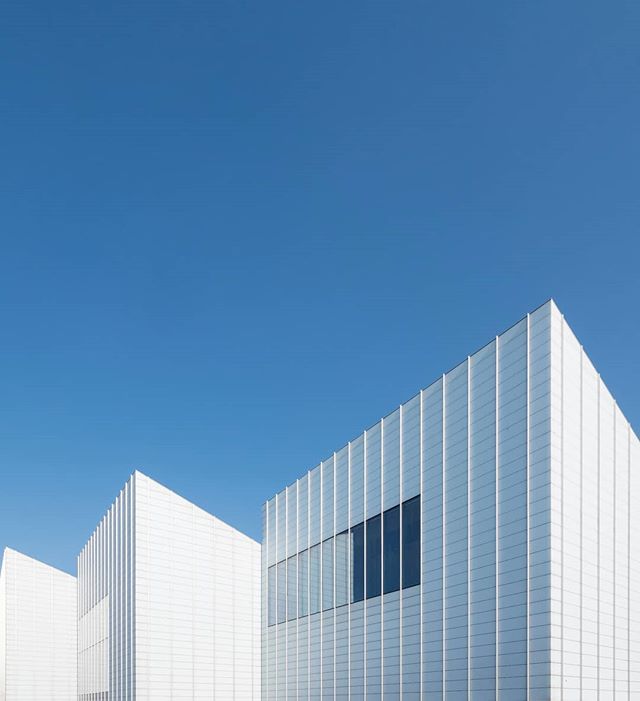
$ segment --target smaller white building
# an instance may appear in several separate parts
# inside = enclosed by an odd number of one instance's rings
[[[79,617],[79,701],[231,701],[249,701],[260,697],[260,544],[141,473],[135,471],[79,555],[78,565]]]
[[[0,576],[0,701],[69,701],[77,698],[77,646],[76,642],[77,598],[76,578],[68,574],[8,548],[4,551]]]

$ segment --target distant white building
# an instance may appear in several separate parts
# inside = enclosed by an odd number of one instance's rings
[[[85,546],[78,559],[78,698],[82,701],[232,700],[259,699],[260,688],[260,544],[141,473],[135,471]]]
[[[76,600],[77,590],[75,577],[8,548],[4,551],[0,576],[0,701],[69,701],[77,696]]]

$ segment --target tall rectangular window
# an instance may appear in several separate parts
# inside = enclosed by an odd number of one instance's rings
[[[277,564],[277,623],[285,622],[286,618],[286,561],[283,561]]]
[[[363,601],[365,592],[364,569],[364,523],[360,523],[351,529],[351,602]]]
[[[335,578],[336,582],[335,587],[335,606],[338,607],[348,603],[349,599],[349,533],[346,531],[336,535],[335,554]]]
[[[383,558],[383,593],[397,592],[400,588],[400,507],[396,506],[384,512],[383,517],[383,527],[384,531],[383,546],[384,555]]]
[[[315,545],[310,549],[309,554],[310,560],[309,564],[310,570],[310,583],[309,606],[309,613],[312,614],[319,612],[321,607],[321,589],[320,574],[321,570],[320,563],[320,545]]]
[[[402,587],[407,588],[420,584],[421,575],[420,548],[421,539],[420,497],[418,496],[405,502],[402,507]]]
[[[333,538],[329,538],[322,543],[322,576],[323,584],[322,589],[323,611],[334,607],[334,579],[333,575],[334,567],[334,542]]]
[[[268,568],[267,587],[268,617],[268,625],[270,626],[276,624],[276,606],[277,602],[276,595],[276,566],[274,565]]]
[[[297,556],[294,555],[288,559],[287,564],[287,616],[288,620],[294,620],[297,616]]]
[[[298,554],[298,615],[301,617],[307,616],[309,611],[308,602],[308,583],[309,551],[305,550]]]
[[[381,516],[377,515],[367,520],[366,525],[366,598],[378,597],[381,593]]]

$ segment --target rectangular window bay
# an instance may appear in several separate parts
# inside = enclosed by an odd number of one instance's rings
[[[269,567],[267,571],[267,622],[270,626],[387,594],[419,585],[421,581],[421,497],[419,495],[378,514]]]

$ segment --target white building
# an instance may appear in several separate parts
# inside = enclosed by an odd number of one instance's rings
[[[640,699],[640,442],[554,302],[547,302],[269,500],[264,507],[263,570],[263,699],[420,699],[427,701],[625,701]]]
[[[85,546],[78,559],[79,625],[78,632],[80,701],[180,701],[215,700],[222,701],[259,699],[260,688],[260,544],[142,474],[135,471]]]
[[[76,699],[77,689],[76,604],[77,590],[75,577],[8,548],[4,552],[0,574],[0,701],[69,701]]]

